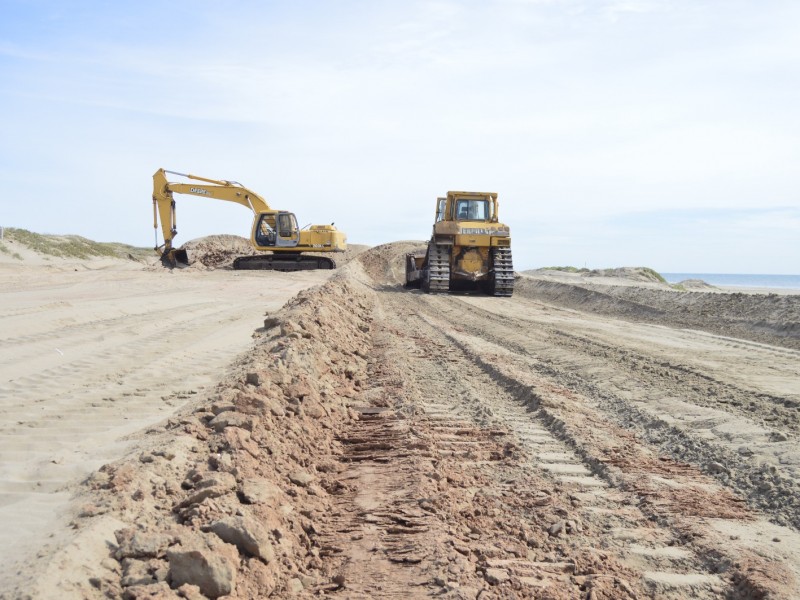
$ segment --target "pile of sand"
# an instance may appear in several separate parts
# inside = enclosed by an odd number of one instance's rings
[[[405,259],[407,253],[425,252],[427,243],[420,241],[398,241],[374,247],[371,251],[360,256],[359,261],[368,275],[376,282],[385,282],[396,285],[401,285],[405,283]]]
[[[599,269],[545,268],[522,271],[522,274],[545,280],[567,282],[577,282],[668,288],[672,287],[654,270],[647,267],[621,267],[617,268]]]
[[[135,248],[135,255],[121,250],[118,255],[100,255],[72,256],[64,254],[48,254],[30,246],[23,241],[17,240],[7,235],[0,242],[0,269],[7,272],[22,271],[31,267],[42,268],[48,271],[95,270],[111,268],[138,269],[145,265],[155,263],[159,257],[152,251],[148,252],[142,248]],[[69,242],[78,236],[62,236],[49,235],[41,236],[52,242],[57,249],[57,242],[64,241]],[[81,240],[86,238],[77,238]]]
[[[198,238],[188,241],[178,249],[186,252],[189,267],[210,269],[231,268],[235,258],[255,254],[254,250],[248,239],[238,236],[221,234]]]
[[[584,281],[566,282],[523,276],[515,285],[515,294],[571,308],[620,318],[666,325],[672,327],[685,327],[793,348],[800,348],[800,295],[725,293],[702,291],[680,292],[666,285],[663,289],[626,283],[593,285]]]
[[[657,272],[652,269],[644,267],[622,267],[615,268],[591,270],[587,275],[589,277],[611,277],[634,282],[643,282],[664,283],[663,278],[661,278]]]
[[[718,288],[700,279],[688,279],[680,281],[675,287],[679,289],[682,288],[686,290],[693,291],[708,291],[717,290]]]

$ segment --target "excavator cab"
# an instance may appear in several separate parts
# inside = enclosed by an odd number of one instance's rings
[[[256,216],[256,220],[254,226],[255,233],[254,237],[257,247],[276,247],[289,248],[298,246],[300,235],[299,228],[297,224],[296,216],[292,212],[279,211],[281,212],[262,213]]]
[[[255,239],[258,246],[270,247],[275,245],[277,236],[276,229],[276,221],[273,215],[263,214],[258,216],[255,228]]]
[[[295,215],[289,212],[282,212],[277,215],[277,226],[278,224],[276,246],[283,247],[293,247],[298,245],[299,239],[299,229]]]

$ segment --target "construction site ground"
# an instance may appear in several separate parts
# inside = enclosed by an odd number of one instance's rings
[[[800,296],[675,290],[665,285],[569,280],[520,275],[511,299],[469,294],[428,294],[403,288],[404,255],[419,244],[398,242],[350,254],[335,272],[264,273],[228,271],[216,246],[214,262],[170,272],[158,266],[111,261],[73,268],[58,264],[0,264],[3,331],[0,335],[1,598],[530,598],[571,599],[668,598],[800,598]]]

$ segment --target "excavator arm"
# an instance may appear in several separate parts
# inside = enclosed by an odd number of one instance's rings
[[[211,198],[238,203],[252,210],[254,214],[273,211],[265,199],[258,194],[233,181],[215,180],[194,175],[159,169],[153,176],[154,227],[157,232],[160,219],[164,243],[159,247],[156,233],[156,251],[161,251],[162,259],[172,264],[175,263],[173,240],[177,232],[174,194],[185,194]],[[201,183],[172,182],[168,180],[167,174],[175,175]]]

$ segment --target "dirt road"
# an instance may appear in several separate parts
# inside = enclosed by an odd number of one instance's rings
[[[522,279],[513,298],[425,294],[400,287],[406,244],[398,243],[367,251],[318,289],[305,291],[265,322],[250,352],[236,360],[213,388],[192,397],[168,419],[136,436],[136,452],[92,475],[80,495],[82,513],[74,515],[75,540],[49,557],[47,568],[29,569],[12,594],[146,598],[331,596],[345,598],[800,598],[800,446],[800,350],[796,349],[800,296],[782,300],[719,296],[713,303],[699,296],[686,307],[674,292],[605,292],[573,286],[554,301],[551,288]],[[140,401],[155,402],[150,388]]]

